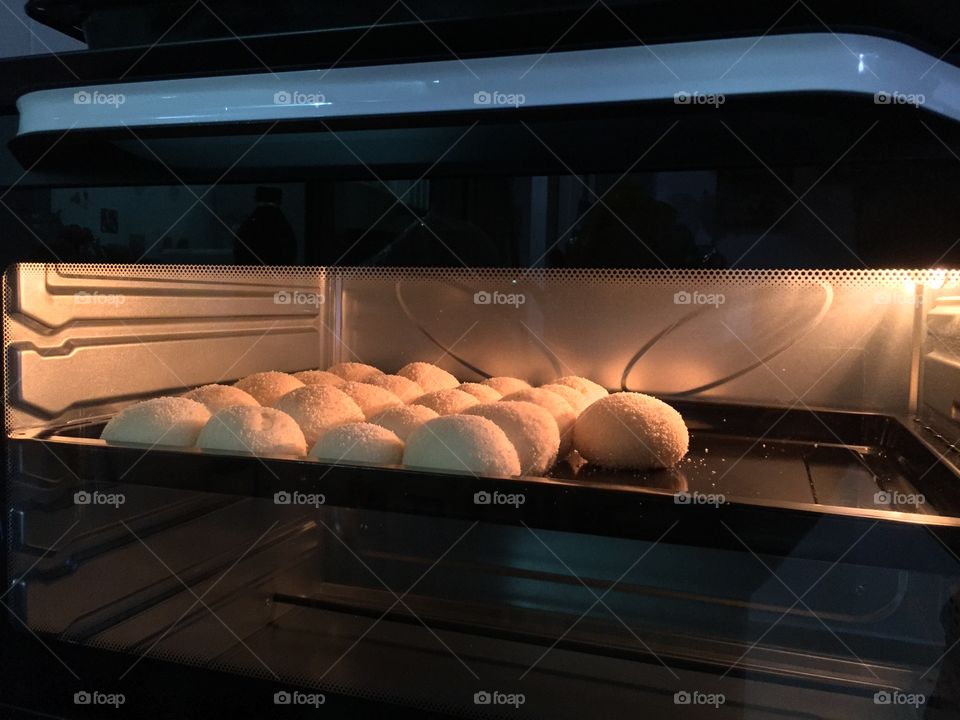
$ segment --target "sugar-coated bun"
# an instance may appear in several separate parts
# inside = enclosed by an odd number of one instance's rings
[[[570,404],[577,416],[593,401],[582,393],[570,386],[556,383],[541,386],[541,389],[550,391],[560,396]]]
[[[414,381],[399,375],[384,374],[376,376],[367,381],[368,383],[385,389],[391,392],[399,398],[403,403],[409,403],[424,394],[423,389]]]
[[[365,382],[375,376],[383,374],[381,370],[371,365],[355,362],[345,362],[332,365],[327,371],[338,376],[347,381],[358,382]]]
[[[364,418],[369,418],[390,407],[403,404],[401,400],[393,393],[386,389],[372,384],[356,382],[348,382],[338,388],[352,398],[364,413]]]
[[[416,399],[412,404],[420,405],[431,408],[440,415],[447,415],[458,414],[479,402],[475,396],[455,388],[429,392]]]
[[[401,463],[404,448],[404,444],[395,433],[379,425],[364,422],[342,425],[325,432],[311,450],[309,455],[332,462],[361,462],[396,465]]]
[[[307,447],[303,433],[293,418],[276,408],[245,406],[234,406],[215,413],[201,431],[196,443],[199,448],[260,454],[304,455]]]
[[[254,406],[259,405],[258,401],[248,393],[234,386],[215,384],[209,384],[197,388],[183,395],[183,397],[199,402],[207,407],[211,413],[236,405],[243,405]]]
[[[330,372],[323,370],[308,370],[295,373],[292,375],[299,380],[305,385],[313,385],[317,384],[337,386],[341,385],[345,382],[343,378]]]
[[[303,433],[307,447],[311,447],[325,431],[342,424],[363,421],[365,417],[361,409],[351,397],[339,389],[330,385],[308,385],[292,391],[280,399],[274,407],[290,416],[296,421]]]
[[[530,384],[522,379],[504,376],[493,377],[483,380],[481,384],[488,386],[496,390],[503,396],[529,388]]]
[[[285,394],[304,385],[305,384],[290,374],[274,371],[270,371],[252,374],[237,381],[234,386],[246,392],[256,399],[262,406],[272,406]]]
[[[503,396],[502,401],[522,401],[531,402],[542,407],[550,413],[557,424],[560,435],[560,442],[559,455],[561,459],[567,456],[572,448],[572,430],[577,415],[569,403],[558,395],[542,388],[528,388],[523,390]]]
[[[600,399],[590,405],[577,420],[574,431],[574,446],[587,461],[606,467],[632,469],[666,468],[675,465],[687,453],[689,441],[688,431],[679,412],[659,399],[645,394],[629,392],[617,392]]]
[[[205,405],[194,400],[182,397],[159,397],[134,404],[123,409],[108,422],[102,431],[101,438],[109,442],[123,442],[182,447],[194,446],[198,435],[210,417],[210,412]]]
[[[457,387],[461,383],[452,374],[435,365],[424,362],[412,362],[400,369],[397,374],[407,378],[417,383],[426,392]]]
[[[488,475],[520,475],[520,464],[517,452],[503,431],[493,422],[483,417],[467,415],[451,415],[436,418],[425,423],[408,437],[402,463],[407,466]]]
[[[439,416],[437,412],[425,406],[412,404],[391,407],[370,418],[370,422],[381,426],[395,433],[404,443],[412,432],[426,422]]]
[[[468,409],[464,414],[484,417],[492,421],[504,431],[516,450],[520,461],[521,473],[531,475],[543,475],[555,464],[559,450],[560,438],[557,424],[553,417],[547,410],[530,402],[518,401],[483,403]]]
[[[477,398],[481,403],[494,402],[498,400],[502,397],[501,393],[492,387],[478,383],[470,383],[462,383],[457,389],[470,394]]]
[[[554,384],[565,385],[573,388],[587,397],[591,402],[608,395],[607,389],[597,383],[583,377],[570,375],[562,377],[554,381]]]

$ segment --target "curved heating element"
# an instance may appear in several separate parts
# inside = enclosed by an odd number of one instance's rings
[[[18,134],[79,129],[214,124],[469,111],[510,110],[514,108],[672,100],[678,104],[721,104],[727,97],[781,93],[849,93],[873,98],[878,105],[911,105],[955,120],[960,119],[960,69],[905,44],[877,37],[827,32],[724,39],[567,52],[330,69],[167,80],[52,89],[29,93],[17,100],[20,117]]]
[[[823,302],[815,317],[796,334],[747,366],[717,379],[682,391],[670,393],[675,397],[689,397],[723,385],[743,376],[766,364],[804,338],[819,326],[833,304],[834,292],[833,287],[827,282],[818,283],[824,291]],[[628,380],[629,376],[637,364],[647,352],[654,348],[656,344],[680,327],[709,311],[708,307],[701,307],[685,315],[656,334],[645,344],[636,353],[627,363],[621,376],[621,389],[629,392]]]

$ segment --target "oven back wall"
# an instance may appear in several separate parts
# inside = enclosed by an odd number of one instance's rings
[[[567,374],[586,375],[612,389],[623,388],[671,397],[692,397],[784,407],[801,406],[906,414],[914,408],[919,377],[917,329],[929,294],[930,273],[901,271],[784,271],[342,268],[268,268],[258,267],[58,265],[28,264],[11,267],[5,279],[5,342],[8,430],[44,426],[104,414],[136,398],[178,393],[204,383],[229,382],[262,370],[297,371],[349,360],[371,363],[391,373],[414,359],[435,362],[465,381],[510,374],[540,385]]]

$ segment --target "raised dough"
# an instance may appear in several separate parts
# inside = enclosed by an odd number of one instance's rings
[[[371,417],[369,421],[393,432],[404,442],[414,430],[424,423],[439,416],[437,412],[425,406],[412,404],[391,407]]]
[[[553,383],[541,386],[541,389],[550,391],[558,395],[568,402],[577,415],[578,415],[593,401],[584,394],[570,386],[556,383]]]
[[[327,371],[342,378],[347,381],[358,382],[365,382],[372,377],[383,374],[381,370],[371,365],[355,362],[342,362],[329,367]]]
[[[450,415],[433,419],[422,425],[409,436],[403,456],[403,464],[408,466],[458,472],[467,472],[477,475],[520,475],[520,462],[516,451],[504,432],[492,421],[482,417],[467,415]]]
[[[617,392],[593,402],[577,420],[574,431],[574,447],[589,462],[612,468],[641,469],[672,467],[688,452],[689,433],[679,412],[659,399],[645,394],[629,392]]]
[[[530,387],[529,383],[519,378],[503,376],[489,378],[482,381],[481,384],[491,387],[504,396]]]
[[[383,388],[393,393],[404,403],[409,403],[424,394],[424,392],[420,385],[406,377],[398,375],[383,374],[369,379],[367,383]]]
[[[395,394],[384,388],[372,384],[357,382],[348,382],[338,388],[349,396],[360,406],[365,418],[369,418],[392,406],[404,404]]]
[[[193,446],[201,430],[210,417],[210,412],[205,405],[194,400],[182,397],[159,397],[140,402],[123,409],[106,424],[100,437],[109,442],[124,442],[157,445],[185,447]]]
[[[470,383],[462,383],[457,389],[470,394],[477,398],[481,402],[485,403],[490,402],[494,402],[502,397],[501,393],[492,387],[478,383]]]
[[[457,387],[461,383],[452,374],[435,365],[424,362],[412,362],[400,369],[397,374],[406,377],[415,382],[426,392]]]
[[[475,396],[455,388],[450,388],[427,393],[416,399],[411,404],[426,406],[434,410],[440,415],[448,415],[460,413],[479,402]]]
[[[196,388],[182,396],[201,403],[212,413],[236,405],[245,405],[254,406],[259,405],[258,401],[248,393],[234,386],[215,384],[210,384]]]
[[[360,462],[396,465],[401,463],[403,454],[404,444],[393,432],[381,426],[365,422],[342,425],[325,432],[311,450],[309,455],[332,462]]]
[[[481,404],[468,409],[465,414],[484,417],[496,423],[504,432],[518,453],[522,474],[543,475],[555,464],[559,450],[560,438],[557,424],[551,414],[545,409],[533,403],[521,401],[507,401]]]
[[[567,456],[572,448],[572,430],[576,417],[576,413],[568,402],[555,393],[539,388],[529,388],[504,396],[502,401],[527,401],[538,405],[550,412],[557,424],[560,437],[559,457],[563,459]]]
[[[323,370],[308,370],[295,373],[292,375],[306,385],[323,384],[337,386],[341,385],[345,382],[343,378],[330,372]]]
[[[241,452],[249,452],[260,455],[274,454],[289,455],[303,455],[307,452],[305,438],[295,420],[283,412],[274,408],[245,406],[234,406],[215,413],[206,424],[197,439],[197,446],[202,448]]]
[[[272,371],[251,374],[237,381],[234,386],[246,392],[256,399],[262,406],[272,406],[285,394],[304,385],[300,380],[287,373]]]
[[[302,431],[308,447],[312,446],[326,430],[346,423],[363,421],[365,417],[360,406],[348,395],[339,389],[330,385],[309,385],[292,391],[280,399],[274,407],[287,414],[295,420]]]
[[[568,375],[555,380],[554,383],[571,387],[585,395],[591,402],[606,396],[608,392],[603,386],[588,379],[580,376]]]

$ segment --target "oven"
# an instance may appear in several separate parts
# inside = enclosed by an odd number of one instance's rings
[[[960,73],[951,54],[881,32],[831,32],[803,30],[598,42],[552,48],[480,47],[453,57],[385,57],[383,47],[366,47],[354,63],[199,71],[105,79],[127,51],[105,47],[80,77],[18,92],[3,179],[3,341],[6,480],[3,487],[3,707],[15,717],[458,717],[949,718],[960,709],[960,216]],[[301,452],[250,452],[100,438],[108,422],[138,403],[271,371],[292,374],[351,362],[393,374],[412,362],[433,363],[466,384],[509,375],[538,388],[570,375],[588,378],[609,392],[655,395],[679,412],[690,435],[683,459],[665,468],[610,468],[574,452],[535,474],[323,459]],[[522,14],[501,20],[514,43],[533,19]],[[467,18],[413,24],[457,36]],[[414,31],[383,23],[392,40]],[[634,17],[616,2],[611,17]]]

